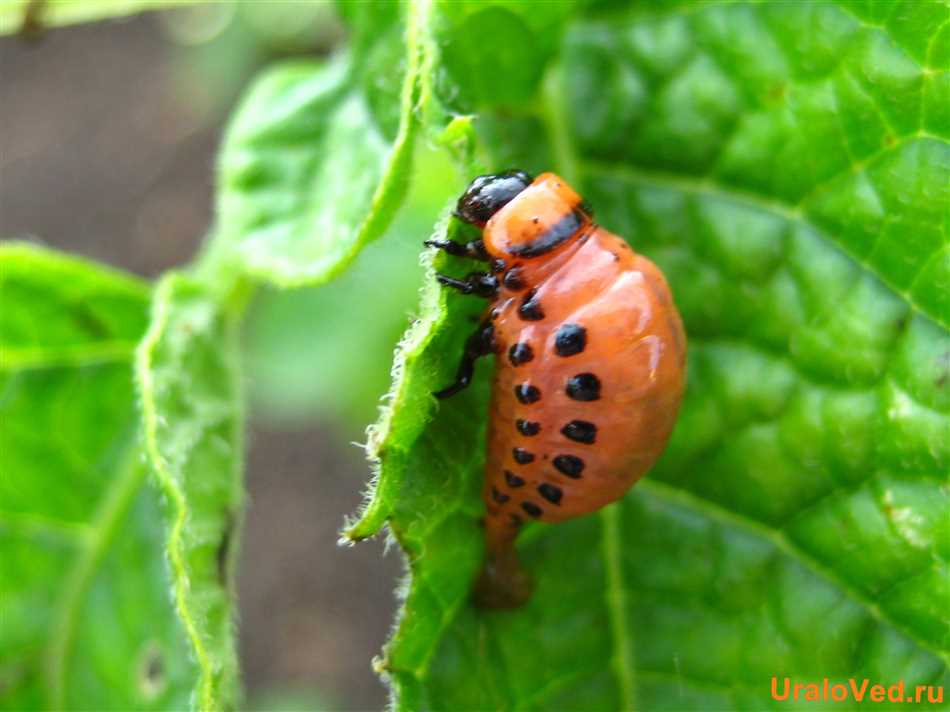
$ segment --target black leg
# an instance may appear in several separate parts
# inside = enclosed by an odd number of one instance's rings
[[[471,382],[474,370],[474,366],[476,359],[494,352],[494,327],[491,321],[486,320],[481,323],[476,332],[468,338],[462,359],[457,372],[455,382],[448,387],[433,394],[437,399],[444,399],[456,394],[468,386]]]
[[[493,298],[497,296],[498,288],[498,279],[494,276],[487,273],[477,272],[472,272],[466,276],[463,280],[452,278],[445,275],[437,274],[436,277],[441,284],[454,288],[464,294],[471,294],[486,298]]]
[[[482,261],[488,261],[489,257],[485,250],[483,240],[478,240],[469,242],[464,245],[450,240],[433,240],[424,241],[425,246],[433,247],[443,250],[452,256],[465,257]]]

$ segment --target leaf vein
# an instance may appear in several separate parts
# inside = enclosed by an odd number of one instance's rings
[[[732,187],[725,187],[708,179],[698,180],[682,175],[596,161],[587,160],[584,164],[586,172],[610,175],[629,182],[674,190],[693,195],[711,197],[743,204],[779,215],[787,220],[804,224],[846,254],[866,271],[877,277],[908,304],[912,311],[945,327],[950,329],[950,318],[942,315],[926,313],[909,292],[899,288],[866,261],[832,238],[822,229],[813,224],[806,216],[800,206],[792,206],[784,202]]]
[[[89,527],[92,534],[88,546],[81,551],[64,584],[64,593],[56,615],[46,659],[45,673],[48,683],[46,687],[50,709],[62,709],[66,708],[65,689],[66,659],[73,641],[79,613],[80,603],[110,542],[116,531],[117,524],[128,509],[144,478],[145,469],[136,465],[137,448],[133,447],[119,475],[111,482]]]
[[[622,537],[621,506],[623,502],[617,502],[601,510],[602,536],[602,549],[605,561],[606,585],[606,603],[611,625],[611,636],[613,640],[614,650],[611,659],[611,668],[616,676],[623,710],[631,712],[636,709],[636,690],[634,676],[634,660],[632,630],[627,614],[626,588],[623,578],[623,567],[620,542]]]
[[[803,565],[819,577],[831,583],[864,608],[872,618],[897,630],[922,649],[927,650],[950,665],[950,653],[940,649],[931,642],[923,639],[913,630],[890,618],[879,605],[790,538],[784,531],[725,508],[714,501],[693,493],[653,479],[646,479],[638,484],[638,489],[670,502],[705,513],[711,517],[756,534],[771,542],[780,551]]]

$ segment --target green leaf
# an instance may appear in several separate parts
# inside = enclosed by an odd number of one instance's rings
[[[5,306],[0,312],[0,364],[7,372],[33,368],[78,367],[127,359],[148,321],[142,305],[148,301],[148,288],[143,282],[119,272],[75,258],[65,256],[25,243],[7,242],[1,244],[0,301]]]
[[[32,28],[55,27],[94,21],[125,17],[147,11],[169,9],[194,4],[200,0],[4,0],[0,5],[0,35],[15,33],[23,30],[26,22],[28,32]]]
[[[457,174],[442,152],[416,150],[413,185],[401,211],[383,238],[366,246],[347,271],[328,285],[290,291],[268,290],[259,296],[248,315],[245,331],[247,377],[250,406],[256,419],[298,426],[316,418],[341,423],[357,438],[377,416],[380,396],[387,392],[392,354],[417,305],[423,273],[419,263],[419,251],[431,228],[432,216],[438,213],[448,196],[462,188]],[[314,316],[319,315],[319,326],[315,328]]]
[[[470,111],[483,107],[515,106],[532,101],[547,63],[557,50],[565,22],[576,4],[566,0],[539,3],[512,2],[508,0],[439,0],[433,19],[433,38],[439,54],[439,65],[435,85],[440,99],[453,110]]]
[[[239,292],[223,303],[198,280],[172,272],[163,278],[156,290],[150,327],[137,351],[135,370],[142,411],[145,455],[167,503],[167,551],[175,609],[187,635],[190,654],[197,666],[193,705],[202,710],[234,708],[238,677],[234,633],[234,601],[233,572],[243,508],[243,409],[239,385],[237,326],[245,297]]]
[[[26,244],[0,244],[0,533],[0,601],[0,709],[172,709],[186,706],[194,673],[181,628],[168,598],[160,508],[156,492],[147,486],[140,450],[132,372],[133,347],[147,326],[149,295],[148,285],[127,275]]]
[[[392,464],[392,472],[405,472],[410,467],[409,460],[414,454],[413,446],[424,429],[435,405],[431,393],[438,388],[439,373],[451,373],[455,367],[445,355],[460,353],[466,335],[450,327],[453,322],[466,323],[466,317],[477,313],[470,304],[446,300],[446,294],[435,286],[432,253],[427,253],[422,260],[427,279],[421,295],[420,316],[405,334],[396,351],[393,369],[394,383],[379,420],[369,431],[367,450],[371,458],[381,460],[384,468]],[[391,476],[385,470],[358,521],[347,529],[346,536],[354,541],[374,535],[402,502],[399,491],[404,484],[401,477]],[[425,497],[428,468],[424,466],[412,484]],[[450,213],[446,209],[433,237],[445,237]],[[410,517],[420,503],[416,497],[407,499],[405,515]],[[442,272],[452,274],[452,266],[441,259]],[[439,507],[439,498],[435,497],[428,505]],[[405,549],[409,543],[401,542]]]
[[[412,576],[399,625],[378,667],[393,683],[399,709],[757,709],[772,707],[771,676],[805,682],[867,678],[884,683],[950,685],[950,300],[950,114],[946,111],[948,4],[936,3],[685,3],[591,4],[572,19],[537,94],[497,111],[518,98],[479,84],[477,125],[490,168],[555,169],[577,185],[595,208],[599,222],[659,264],[667,274],[690,337],[689,384],[680,420],[667,452],[647,479],[603,512],[555,526],[535,525],[521,536],[519,552],[538,584],[530,604],[513,612],[479,612],[467,599],[482,556],[479,497],[490,365],[481,365],[476,386],[437,407],[429,392],[449,382],[477,306],[431,287],[399,353],[391,406],[369,441],[381,467],[375,492],[350,538],[368,537],[386,522],[408,556]],[[442,46],[458,41],[473,68],[505,51],[500,39],[442,36]],[[452,27],[451,7],[438,6],[437,27]],[[518,12],[498,2],[491,7],[514,24]],[[462,87],[440,87],[443,99]],[[433,70],[458,76],[457,66]],[[439,272],[453,268],[440,256]]]
[[[191,703],[202,709],[233,708],[238,678],[233,631],[233,563],[241,518],[242,410],[237,380],[236,316],[244,299],[239,295],[222,305],[197,282],[172,273],[157,290],[149,326],[149,289],[138,280],[84,261],[15,243],[0,247],[0,378],[3,396],[0,400],[0,549],[5,566],[0,588],[6,609],[0,627],[0,708],[180,709]],[[151,468],[167,504],[163,513],[156,489],[144,486]],[[138,382],[141,421],[133,377],[133,358]]]
[[[358,23],[354,50],[323,63],[295,62],[270,70],[255,84],[231,123],[219,161],[218,228],[204,260],[206,268],[228,273],[238,270],[284,288],[325,282],[345,268],[362,247],[385,230],[406,192],[419,111],[424,103],[422,80],[423,49],[419,37],[428,5],[421,1],[408,6],[406,37],[396,19],[403,6],[395,4],[372,5],[375,14],[352,9],[351,18]],[[371,46],[362,39],[370,35],[376,40]]]

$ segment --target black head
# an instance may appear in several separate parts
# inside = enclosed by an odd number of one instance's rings
[[[457,203],[455,215],[466,222],[477,225],[484,225],[500,209],[531,184],[533,179],[526,172],[519,170],[510,170],[502,173],[479,176],[473,180]]]

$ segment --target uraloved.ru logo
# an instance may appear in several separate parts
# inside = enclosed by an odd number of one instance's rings
[[[910,703],[925,703],[934,704],[943,703],[944,691],[942,686],[923,685],[907,686],[903,680],[889,685],[871,682],[867,679],[859,680],[852,678],[844,682],[830,682],[828,678],[823,678],[821,682],[794,682],[788,677],[783,678],[771,677],[771,695],[773,699],[782,701],[787,700],[824,701],[840,702],[851,700],[859,703],[866,699],[873,702]]]

